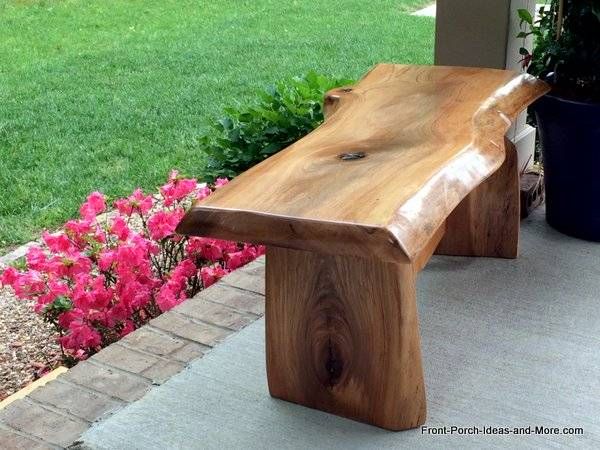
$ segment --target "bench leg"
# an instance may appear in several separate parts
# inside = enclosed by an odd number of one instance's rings
[[[517,153],[513,143],[505,138],[506,157],[502,166],[489,178],[473,191],[459,204],[446,221],[446,233],[437,249],[436,254],[460,256],[474,256],[512,258],[518,257],[518,250],[520,219],[519,174]]]
[[[411,266],[354,257],[326,255],[303,251],[268,247],[266,273],[266,341],[268,385],[272,396],[288,401],[392,430],[402,430],[416,427],[425,422],[426,407],[415,291],[415,272]]]

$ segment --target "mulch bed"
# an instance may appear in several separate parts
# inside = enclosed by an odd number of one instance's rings
[[[8,288],[0,289],[0,400],[4,399],[60,364],[61,360],[60,348],[56,341],[55,334],[53,326],[47,323],[33,311],[32,302],[17,299]]]

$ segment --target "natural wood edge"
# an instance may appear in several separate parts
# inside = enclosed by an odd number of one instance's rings
[[[325,120],[329,119],[341,106],[342,102],[342,99],[346,97],[353,91],[354,87],[352,86],[344,86],[342,87],[336,88],[329,91],[325,94],[323,101],[323,111]]]
[[[471,143],[451,161],[430,179],[416,195],[401,205],[387,227],[396,238],[400,246],[405,249],[407,258],[413,262],[432,239],[435,233],[450,214],[469,194],[493,175],[504,163],[506,156],[505,135],[515,118],[532,103],[551,90],[548,84],[528,74],[521,74],[496,92],[478,111],[473,118],[475,126]],[[444,192],[445,202],[435,202],[429,201]],[[419,212],[419,218],[415,217],[415,211]],[[427,208],[420,207],[427,204]]]
[[[520,216],[518,155],[515,146],[509,139],[505,137],[505,158],[500,168],[492,174],[489,178],[468,194],[446,219],[446,228],[447,232],[434,253],[444,255],[507,258],[514,258],[518,257]]]
[[[329,254],[353,256],[373,257],[391,262],[408,263],[406,252],[394,234],[385,227],[377,227],[360,224],[303,219],[249,211],[221,208],[215,208],[198,204],[190,209],[176,229],[177,233],[186,235],[205,236],[230,240],[242,240],[256,244],[273,245],[278,247],[319,252],[325,251]],[[243,233],[238,230],[239,223],[244,224]],[[327,243],[326,249],[323,243]]]
[[[415,195],[402,203],[388,222],[380,225],[369,225],[293,217],[240,209],[229,209],[197,204],[189,211],[177,229],[178,233],[200,235],[233,240],[239,240],[302,250],[327,252],[333,254],[364,256],[375,256],[383,260],[404,263],[416,260],[427,247],[442,224],[462,200],[501,167],[505,158],[503,139],[513,119],[531,103],[550,90],[547,84],[527,74],[515,75],[514,79],[496,91],[473,116],[474,129],[471,142],[427,181]],[[331,127],[351,113],[355,99],[362,90],[372,88],[371,83],[376,83],[376,68],[388,64],[381,64],[376,66],[353,87],[338,88],[327,92],[323,109],[328,120],[310,135]],[[275,167],[285,153],[293,150],[295,144],[261,164]],[[228,187],[233,190],[236,179]],[[411,68],[402,65],[401,70]]]
[[[444,239],[447,231],[447,227],[445,222],[443,222],[427,244],[419,253],[415,258],[412,264],[413,268],[416,273],[420,272],[427,264],[434,253],[438,247],[440,242]]]
[[[499,115],[504,116],[504,120],[505,126],[503,134],[507,131],[519,114],[528,108],[531,104],[551,90],[551,88],[549,84],[527,73],[524,73],[517,76],[504,86],[498,89],[494,94],[480,109],[475,116],[475,122],[479,125],[474,131],[487,131],[485,127],[481,127],[482,123],[478,123],[478,117],[482,117],[486,115]]]

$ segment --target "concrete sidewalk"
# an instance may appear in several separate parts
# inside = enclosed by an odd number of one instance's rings
[[[264,321],[260,320],[232,337],[178,375],[106,420],[93,426],[82,438],[82,447],[97,449],[393,449],[402,448],[526,448],[555,447],[600,448],[600,245],[568,238],[548,228],[541,211],[523,223],[522,256],[517,260],[502,260],[444,257],[434,257],[420,278],[418,295],[429,412],[426,426],[505,427],[584,427],[584,436],[546,435],[508,436],[470,435],[466,436],[422,434],[421,430],[393,433],[270,398],[267,392],[264,355]]]

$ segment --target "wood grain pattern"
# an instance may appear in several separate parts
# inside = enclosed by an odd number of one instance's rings
[[[426,408],[415,293],[415,272],[410,265],[384,262],[380,260],[322,254],[272,247],[268,247],[266,277],[266,341],[268,382],[271,396],[393,430],[412,428],[424,423]]]
[[[549,90],[546,84],[530,76],[492,69],[396,65],[382,64],[377,66],[354,87],[334,90],[326,98],[326,109],[330,115],[323,125],[301,140],[237,177],[230,183],[194,207],[186,216],[178,228],[178,232],[249,241],[322,253],[370,256],[390,261],[407,262],[414,260],[460,201],[501,166],[505,154],[503,140],[511,120],[529,104]],[[339,155],[361,151],[366,157],[356,160],[342,160]]]
[[[190,210],[177,229],[182,233],[267,244],[266,295],[267,370],[270,393],[276,397],[393,430],[416,427],[425,421],[426,408],[414,281],[435,250],[450,254],[515,257],[518,243],[519,208],[516,151],[503,137],[512,120],[531,102],[549,90],[547,85],[530,76],[489,69],[383,65],[377,66],[354,87],[335,89],[325,97],[326,122],[316,131],[238,177]]]
[[[430,240],[430,241],[420,252],[414,259],[415,260],[411,264],[416,274],[420,271],[426,266],[429,261],[431,257],[439,247],[440,243],[444,238],[446,234],[447,228],[446,222],[443,222],[442,224],[434,234]]]
[[[462,201],[446,220],[446,233],[436,251],[437,254],[460,256],[470,256],[514,258],[518,257],[520,217],[520,201],[518,155],[514,144],[505,137],[506,157],[503,164],[493,175],[474,190]]]

